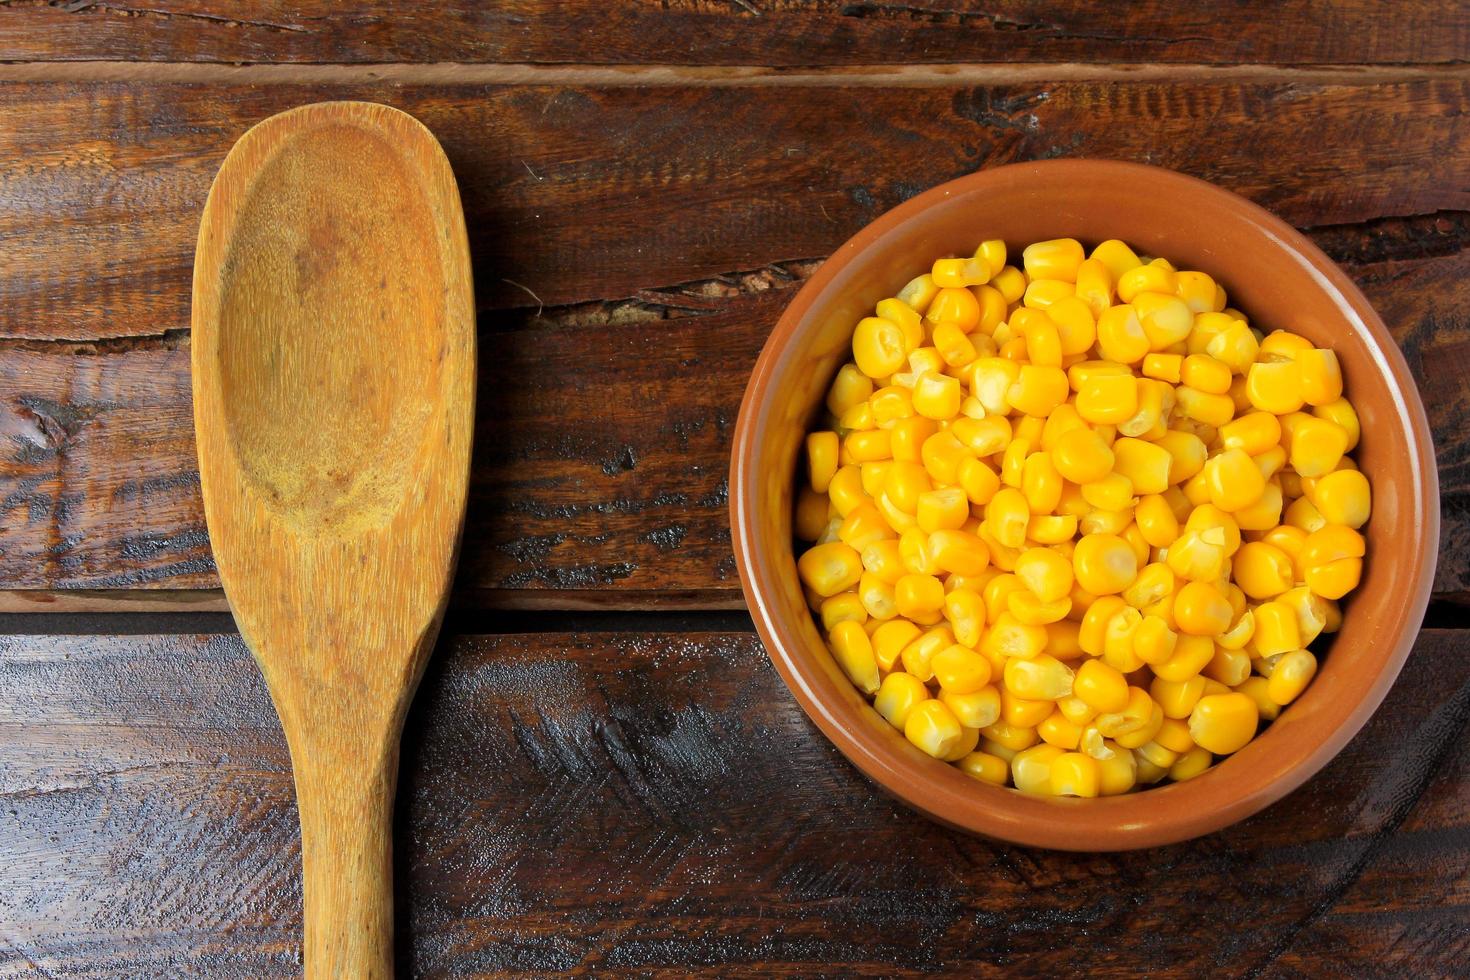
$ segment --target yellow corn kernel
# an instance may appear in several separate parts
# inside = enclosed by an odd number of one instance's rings
[[[915,527],[917,522],[913,514],[906,513],[897,507],[886,494],[880,494],[876,501],[876,509],[889,526],[900,533]],[[859,510],[867,505],[860,505]]]
[[[1127,680],[1121,672],[1100,660],[1092,659],[1084,662],[1077,670],[1073,684],[1075,695],[1096,712],[1120,712],[1127,706],[1129,695]]]
[[[1133,633],[1133,652],[1139,660],[1148,665],[1166,662],[1171,658],[1177,645],[1178,636],[1163,618],[1155,615],[1146,615]]]
[[[1349,434],[1348,452],[1357,446],[1361,433],[1361,424],[1353,405],[1346,399],[1341,397],[1328,403],[1315,406],[1312,414],[1338,424]]]
[[[1307,586],[1299,586],[1285,593],[1276,600],[1291,609],[1296,616],[1300,633],[1300,642],[1297,647],[1304,648],[1311,644],[1325,629],[1329,610],[1324,599],[1310,590]]]
[[[886,466],[881,492],[896,509],[908,514],[916,513],[920,496],[932,489],[932,483],[926,470],[920,463],[894,460]]]
[[[1177,760],[1179,753],[1164,747],[1154,739],[1139,746],[1133,750],[1139,758],[1156,767],[1167,769]]]
[[[993,275],[990,284],[1000,292],[1007,304],[1018,303],[1022,300],[1027,283],[1026,277],[1019,268],[1008,265],[1003,267],[1001,271]]]
[[[1327,474],[1319,478],[1312,488],[1311,502],[1323,522],[1359,529],[1369,518],[1371,511],[1371,488],[1367,477],[1357,470],[1341,469]]]
[[[878,317],[866,317],[859,321],[854,332],[852,348],[856,366],[870,378],[886,378],[903,367],[911,348],[908,344],[903,329],[892,321]]]
[[[951,711],[940,700],[928,699],[912,707],[905,720],[904,733],[909,741],[924,752],[936,758],[944,758],[959,744],[963,736],[962,727]]]
[[[1157,707],[1146,690],[1131,685],[1128,690],[1129,696],[1125,707],[1117,712],[1106,712],[1099,714],[1096,723],[1099,732],[1105,737],[1116,738],[1138,732],[1151,724]]]
[[[927,630],[904,646],[900,654],[900,660],[903,670],[923,681],[930,681],[933,677],[932,660],[937,653],[954,643],[953,635],[947,627],[938,626]]]
[[[1079,490],[1085,502],[1094,508],[1105,510],[1123,510],[1130,507],[1135,501],[1133,483],[1121,473],[1114,472],[1097,481],[1083,485]]]
[[[1341,427],[1332,422],[1311,416],[1304,416],[1296,425],[1291,439],[1290,460],[1292,467],[1302,477],[1320,477],[1330,473],[1337,467],[1347,449],[1348,435]]]
[[[1041,701],[1054,701],[1072,694],[1073,689],[1074,673],[1070,667],[1047,654],[1040,654],[1030,659],[1014,658],[1007,662],[1004,672],[1005,689],[1020,699]]]
[[[1119,748],[1110,748],[1107,758],[1095,759],[1099,772],[1099,788],[1101,797],[1120,795],[1129,791],[1137,784],[1137,768],[1136,757],[1131,750]]]
[[[881,716],[897,729],[903,731],[910,713],[918,705],[929,699],[929,693],[924,683],[902,671],[894,671],[886,676],[880,684],[874,702],[874,707]]]
[[[961,388],[959,380],[950,376],[931,371],[927,371],[919,376],[913,388],[912,401],[914,409],[920,416],[935,420],[948,419],[958,414],[961,400]]]
[[[1302,648],[1283,653],[1272,667],[1266,690],[1267,697],[1276,704],[1284,706],[1295,700],[1312,680],[1317,670],[1317,661],[1313,654]]]
[[[1047,635],[1044,627],[1020,623],[1008,612],[1002,612],[995,619],[982,641],[980,650],[994,660],[1001,657],[1027,659],[1037,656],[1045,647]]]
[[[947,365],[954,367],[962,367],[974,361],[977,356],[976,346],[965,333],[952,323],[940,323],[934,327],[932,340],[934,345]]]
[[[1052,701],[1022,698],[1003,686],[1000,690],[1001,722],[1016,729],[1033,730],[1055,709]]]
[[[1180,484],[1200,473],[1206,463],[1208,454],[1204,441],[1197,435],[1176,429],[1171,429],[1152,444],[1168,453],[1171,459],[1169,478],[1171,484]]]
[[[1240,449],[1228,449],[1208,461],[1204,471],[1211,501],[1217,507],[1226,512],[1238,511],[1257,503],[1265,492],[1266,482],[1250,456]]]
[[[1226,424],[1233,418],[1235,410],[1234,402],[1228,395],[1210,393],[1186,386],[1181,386],[1175,390],[1177,413],[1184,418],[1217,428]]]
[[[872,380],[859,369],[856,364],[848,363],[840,368],[829,390],[826,401],[827,408],[834,415],[840,416],[851,408],[864,402],[870,397],[874,389]]]
[[[870,497],[877,498],[883,495],[889,470],[894,466],[894,460],[881,460],[857,464],[861,475],[863,492]]]
[[[1078,392],[1076,402],[1076,410],[1080,417],[1090,423],[1105,425],[1115,425],[1128,419],[1136,413],[1138,406],[1138,388],[1136,379],[1130,375],[1096,374],[1087,377]]]
[[[837,426],[839,433],[872,429],[878,427],[872,407],[866,400],[853,406],[844,412],[838,417]]]
[[[1038,452],[1029,455],[1025,460],[1022,473],[1021,489],[1033,514],[1049,514],[1058,506],[1063,485],[1063,478],[1055,466],[1050,453]]]
[[[865,571],[860,578],[857,595],[862,606],[867,614],[876,620],[888,620],[894,618],[898,613],[895,588],[893,584],[887,582],[870,572]]]
[[[1203,504],[1195,507],[1190,513],[1185,525],[1187,530],[1212,533],[1205,534],[1205,540],[1222,545],[1226,557],[1233,556],[1239,549],[1242,539],[1238,524],[1232,515],[1210,504]]]
[[[996,786],[1004,786],[1009,779],[1009,765],[1006,760],[983,751],[973,751],[958,761],[957,766],[968,775],[982,782]]]
[[[882,671],[892,671],[898,662],[904,648],[920,637],[922,632],[920,628],[907,620],[892,620],[884,623],[875,630],[871,637],[875,656]]]
[[[820,431],[809,434],[806,439],[807,463],[811,489],[817,493],[826,493],[838,468],[839,442],[837,434],[831,431]]]
[[[971,504],[983,506],[988,503],[1000,489],[1000,481],[994,470],[978,459],[968,458],[960,461],[956,471],[957,484],[964,492]]]
[[[1236,688],[1239,693],[1246,694],[1256,703],[1261,720],[1268,722],[1274,721],[1279,715],[1282,706],[1278,704],[1269,697],[1269,679],[1262,676],[1251,676]]]
[[[1097,710],[1079,698],[1075,695],[1060,699],[1056,703],[1057,709],[1068,722],[1079,727],[1079,731],[1087,726],[1097,714]]]
[[[862,572],[862,566],[858,552],[846,544],[838,541],[817,545],[805,551],[798,561],[798,573],[804,585],[819,596],[828,597],[848,590],[857,584]]]
[[[1252,456],[1257,456],[1279,446],[1282,436],[1282,429],[1279,419],[1271,413],[1258,411],[1249,413],[1220,427],[1219,434],[1223,448],[1240,450]]]
[[[930,533],[927,543],[927,554],[933,565],[943,572],[970,576],[979,574],[989,565],[989,553],[983,542],[975,535],[961,530],[941,529]]]
[[[1060,748],[1046,744],[1033,746],[1017,753],[1011,761],[1011,772],[1016,789],[1029,795],[1046,796],[1052,795],[1051,773],[1053,764],[1067,754]]]
[[[980,522],[974,531],[986,545],[991,557],[992,566],[1002,572],[1011,572],[1014,568],[1015,561],[1021,550],[1005,545],[992,534],[989,527],[986,523]]]
[[[1174,616],[1179,629],[1186,633],[1202,636],[1214,636],[1227,630],[1233,618],[1229,602],[1215,587],[1203,582],[1188,582],[1179,589],[1174,602]]]
[[[1299,648],[1304,644],[1297,614],[1292,607],[1279,600],[1273,600],[1261,604],[1254,609],[1255,627],[1252,643],[1258,653],[1265,658]]]
[[[1293,360],[1299,352],[1311,349],[1313,344],[1300,335],[1289,331],[1278,329],[1266,336],[1261,343],[1261,360],[1267,362],[1277,362]]]
[[[900,290],[896,299],[921,314],[926,310],[938,291],[938,287],[934,284],[931,276],[927,273],[911,280]]]
[[[944,613],[957,642],[971,648],[976,648],[980,644],[986,619],[986,614],[983,601],[978,594],[968,589],[955,589],[945,594]]]
[[[1176,273],[1176,295],[1187,304],[1193,314],[1213,311],[1220,291],[1212,277],[1205,273],[1194,271],[1181,271]]]
[[[1301,562],[1302,554],[1308,534],[1299,528],[1283,524],[1270,530],[1262,536],[1261,541],[1279,549],[1291,559],[1295,583],[1300,583],[1304,577],[1304,569]]]
[[[1166,715],[1153,739],[1154,744],[1177,755],[1188,751],[1195,746],[1193,740],[1189,734],[1188,727],[1184,721]]]
[[[801,487],[798,491],[797,499],[794,508],[794,524],[797,537],[804,541],[815,541],[827,524],[830,517],[831,504],[827,496],[808,487]]]
[[[1103,242],[1096,246],[1091,254],[1090,259],[1100,262],[1107,270],[1114,283],[1125,273],[1143,264],[1135,252],[1126,244],[1120,240],[1112,239]]]
[[[1176,577],[1173,571],[1165,562],[1154,562],[1143,567],[1133,582],[1122,593],[1124,601],[1129,605],[1141,610],[1148,609],[1174,593],[1177,586]]]
[[[987,685],[975,691],[962,694],[947,690],[942,690],[938,698],[951,710],[964,727],[974,729],[983,729],[996,723],[1001,717],[1001,696],[995,685]]]
[[[1166,384],[1148,379],[1136,379],[1137,407],[1135,413],[1127,419],[1117,424],[1116,428],[1118,435],[1134,437],[1159,437],[1165,432],[1164,419],[1173,404],[1173,390]]]
[[[1034,727],[1018,727],[1001,720],[980,729],[986,740],[1013,752],[1019,753],[1036,744],[1039,737]]]
[[[969,289],[961,287],[946,287],[939,289],[927,310],[925,316],[932,323],[952,323],[965,333],[973,332],[979,323],[980,315],[979,304],[975,295]]]
[[[1304,402],[1303,389],[1299,365],[1294,361],[1258,362],[1250,367],[1247,376],[1246,392],[1252,406],[1258,410],[1270,412],[1277,415],[1283,415],[1300,410]]]
[[[1087,259],[1079,266],[1075,286],[1075,297],[1084,304],[1094,318],[1098,316],[1111,305],[1114,297],[1113,277],[1105,264],[1096,259]]]
[[[1128,479],[1134,492],[1141,494],[1152,494],[1161,493],[1169,486],[1173,458],[1167,450],[1153,443],[1138,438],[1118,438],[1111,447],[1115,456],[1114,471]]]
[[[1236,687],[1251,675],[1251,659],[1244,651],[1227,649],[1217,645],[1211,661],[1203,668],[1202,673],[1205,677],[1219,682],[1230,688]]]
[[[847,620],[837,624],[829,634],[829,647],[838,665],[856,688],[868,694],[874,694],[879,689],[879,670],[870,638],[860,623]]]
[[[1059,474],[1074,483],[1087,484],[1104,479],[1112,470],[1114,463],[1114,452],[1100,436],[1090,428],[1084,426],[1067,432],[1058,438],[1054,450],[1051,454],[1051,461]]]
[[[1060,710],[1055,710],[1036,726],[1038,734],[1043,742],[1070,751],[1077,750],[1082,734],[1082,728],[1068,720]]]
[[[1034,280],[1028,284],[1022,302],[1025,309],[1036,311],[1048,310],[1058,299],[1075,298],[1075,288],[1073,284],[1057,280]]]
[[[928,535],[916,526],[902,531],[899,540],[899,554],[905,573],[931,575],[936,575],[939,571],[928,551]],[[893,584],[897,585],[897,578]]]
[[[1000,473],[1001,482],[1008,486],[1019,489],[1022,485],[1025,460],[1032,452],[1033,441],[1018,434],[1002,454],[1001,458]]]
[[[1048,602],[1067,597],[1072,589],[1074,578],[1072,565],[1051,548],[1033,548],[1024,552],[1017,561],[1015,572],[1018,579],[1039,599]]]
[[[1103,660],[1109,665],[1125,674],[1133,672],[1143,666],[1143,662],[1137,655],[1134,649],[1134,637],[1143,620],[1139,611],[1128,606],[1109,621],[1104,637]]]
[[[984,260],[991,277],[999,274],[1006,265],[1007,249],[1003,240],[997,239],[982,241],[974,253],[974,258]]]
[[[1242,322],[1232,322],[1209,340],[1205,348],[1207,354],[1236,374],[1244,375],[1255,361],[1259,352],[1259,344],[1248,325]]]
[[[1135,509],[1135,521],[1144,539],[1151,547],[1160,548],[1168,547],[1178,536],[1179,524],[1168,504],[1160,494],[1149,494],[1141,497]]]
[[[1258,541],[1244,543],[1233,560],[1232,571],[1234,579],[1246,595],[1253,599],[1271,599],[1290,589],[1294,585],[1295,575],[1291,557],[1280,549],[1268,543]]]
[[[1197,675],[1178,681],[1171,681],[1156,677],[1151,681],[1149,690],[1151,696],[1160,707],[1166,720],[1186,719],[1195,705],[1203,694],[1205,679]]]
[[[1188,724],[1190,736],[1198,746],[1216,755],[1228,755],[1245,746],[1255,736],[1259,721],[1259,713],[1255,703],[1248,695],[1233,692],[1202,697],[1191,713]]]
[[[987,283],[992,274],[989,262],[982,258],[946,258],[935,261],[931,270],[931,276],[934,283],[941,288],[949,288],[975,286]]]
[[[962,488],[951,486],[925,492],[919,495],[916,514],[918,527],[929,534],[944,529],[956,530],[963,526],[969,517],[969,500]]]
[[[820,616],[823,629],[830,633],[838,624],[852,620],[860,626],[867,621],[868,615],[856,593],[845,592],[823,599],[820,608]]]
[[[1013,548],[1024,546],[1027,526],[1031,516],[1029,503],[1020,491],[1008,487],[997,491],[985,508],[985,523],[991,534],[1003,545]]]
[[[890,451],[894,459],[909,462],[920,462],[922,458],[922,448],[926,441],[938,433],[938,428],[935,421],[919,416],[910,416],[894,420],[890,428]]]
[[[898,537],[876,505],[865,502],[852,510],[844,519],[838,530],[838,539],[859,552],[869,545],[881,540]]]
[[[1008,405],[1024,414],[1043,418],[1066,400],[1069,389],[1066,374],[1058,367],[1027,364],[1021,366],[1017,380],[1007,389],[1006,400]]]
[[[1309,533],[1313,532],[1326,524],[1327,520],[1308,497],[1304,496],[1293,501],[1286,509],[1282,519],[1285,524],[1299,528]]]
[[[1087,534],[1076,543],[1072,561],[1076,580],[1085,590],[1097,596],[1112,595],[1125,590],[1137,578],[1138,566],[1136,555],[1126,541],[1114,534]]]
[[[1095,798],[1100,794],[1101,774],[1097,762],[1085,754],[1074,752],[1067,752],[1051,761],[1048,788],[1051,795],[1085,798]]]
[[[1027,246],[1023,251],[1022,258],[1026,275],[1031,280],[1057,280],[1069,283],[1075,282],[1079,268],[1085,256],[1081,245],[1073,238],[1037,242]]]
[[[1142,367],[1142,373],[1145,377],[1159,380],[1178,385],[1181,379],[1184,357],[1178,354],[1156,353],[1149,353],[1143,358]]]
[[[1213,756],[1210,750],[1197,746],[1179,756],[1167,772],[1169,778],[1176,782],[1185,782],[1202,774],[1208,770],[1213,763]]]
[[[995,577],[986,584],[983,590],[983,598],[988,619],[994,623],[1007,610],[1009,597],[1012,593],[1025,590],[1025,586],[1015,574],[1007,573]]]
[[[1221,361],[1207,354],[1193,354],[1185,357],[1180,375],[1184,384],[1190,387],[1207,393],[1224,394],[1229,391],[1232,378],[1230,367]]]
[[[1132,303],[1137,297],[1146,293],[1157,293],[1172,299],[1176,286],[1175,274],[1169,269],[1158,265],[1150,264],[1138,266],[1116,276],[1118,298],[1124,303]]]
[[[1110,621],[1127,607],[1126,603],[1116,595],[1107,595],[1096,599],[1088,605],[1079,625],[1079,643],[1084,652],[1100,658],[1104,653],[1107,628]]]
[[[1360,581],[1365,544],[1363,537],[1350,527],[1338,524],[1327,524],[1309,535],[1304,546],[1302,559],[1307,587],[1315,594],[1325,599],[1334,600],[1341,598],[1358,585]]]
[[[1294,359],[1300,370],[1302,392],[1305,403],[1314,406],[1325,405],[1341,398],[1343,390],[1342,374],[1336,354],[1332,349],[1306,348],[1295,352]]]
[[[899,614],[910,618],[935,613],[943,607],[945,595],[942,583],[933,575],[911,574],[901,577],[895,586],[895,597]]]
[[[1075,515],[1033,515],[1030,520],[1027,530],[1027,539],[1039,544],[1054,545],[1071,540],[1077,532],[1078,520]]]
[[[1163,351],[1184,340],[1188,335],[1193,325],[1194,316],[1186,304],[1176,296],[1154,291],[1146,291],[1137,294],[1128,301],[1137,314],[1152,351]]]
[[[1013,439],[1013,428],[1009,419],[998,415],[988,415],[979,419],[959,418],[951,422],[948,431],[956,437],[966,450],[978,457],[990,456],[1004,451]]]
[[[957,694],[969,694],[979,691],[989,683],[991,676],[991,663],[971,648],[958,644],[953,644],[933,655],[930,664],[935,679],[943,690]]]
[[[972,752],[977,750],[980,739],[980,732],[976,729],[962,726],[962,735],[960,741],[949,750],[942,758],[946,762],[957,762]]]
[[[1138,364],[1150,351],[1150,341],[1136,310],[1130,305],[1117,305],[1104,310],[1098,319],[1096,327],[1097,346],[1103,357],[1120,365]]]
[[[1079,637],[1080,631],[1079,623],[1073,618],[1065,618],[1053,623],[1045,624],[1047,635],[1046,650],[1059,660],[1073,660],[1082,656]],[[1069,607],[1075,600],[1068,596]],[[1068,617],[1072,616],[1069,608]]]
[[[970,291],[976,297],[979,313],[978,321],[972,332],[972,341],[978,349],[982,346],[978,340],[992,335],[998,326],[1005,320],[1007,313],[1007,302],[1003,295],[993,284],[972,287]]]
[[[1168,681],[1182,682],[1196,676],[1214,658],[1215,646],[1210,637],[1185,633],[1179,633],[1174,652],[1168,660],[1158,664],[1149,665],[1156,676]]]
[[[887,459],[891,459],[891,450],[890,433],[886,430],[876,429],[872,430],[851,432],[843,442],[843,450],[853,464]]]

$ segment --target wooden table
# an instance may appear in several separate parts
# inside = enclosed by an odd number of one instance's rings
[[[889,975],[902,972],[1463,975],[1470,958],[1470,647],[1460,630],[1470,585],[1470,9],[1420,2],[1142,4],[724,1],[604,4],[584,0],[345,5],[319,0],[34,3],[0,3],[0,602],[0,889],[0,976],[292,976],[299,964],[299,848],[286,750],[264,689],[224,610],[201,513],[189,405],[188,293],[194,233],[209,182],[232,142],[258,119],[301,102],[345,97],[386,101],[418,115],[443,142],[460,180],[476,262],[483,378],[469,523],[453,611],[407,727],[397,821],[401,975],[624,973],[643,975]],[[1422,388],[1438,443],[1445,518],[1435,602],[1413,658],[1371,725],[1319,777],[1265,813],[1206,839],[1147,853],[1078,857],[981,842],[940,829],[891,802],[855,773],[807,722],[770,668],[742,608],[727,529],[727,454],[739,397],[760,344],[804,277],[857,227],[923,188],[988,165],[1053,156],[1121,157],[1172,167],[1238,190],[1302,228],[1358,280],[1393,330]]]

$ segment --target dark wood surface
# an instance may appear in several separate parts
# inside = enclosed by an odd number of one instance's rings
[[[0,8],[0,60],[139,60],[253,62],[534,62],[804,65],[1056,61],[1319,64],[1448,63],[1463,61],[1470,39],[1470,16],[1461,6],[1416,0],[1343,0],[1335,3],[1259,0],[1195,6],[1156,0],[1121,5],[1072,0],[1001,0],[975,5],[942,0],[674,0],[667,2],[600,3],[595,0],[522,0],[346,5],[329,0],[273,0],[245,5],[227,0],[152,0],[147,2],[12,0]]]
[[[397,820],[402,977],[478,973],[690,975],[888,975],[935,970],[955,974],[1302,976],[1311,975],[1451,976],[1470,958],[1470,742],[1470,650],[1460,632],[1426,631],[1386,703],[1349,747],[1306,787],[1257,816],[1207,839],[1141,853],[1078,856],[993,844],[945,831],[881,796],[806,722],[750,633],[555,633],[451,638],[441,643],[407,724]],[[298,843],[287,753],[262,682],[236,636],[10,638],[0,651],[0,964],[36,976],[292,976],[299,960]]]
[[[1429,628],[1380,712],[1324,772],[1266,812],[1206,839],[1134,855],[1062,855],[978,841],[936,827],[876,792],[808,723],[763,656],[741,608],[727,529],[730,434],[747,374],[775,319],[824,256],[885,209],[951,177],[1012,160],[1089,155],[1155,162],[1235,189],[1303,229],[1356,279],[1394,332],[1423,391],[1438,445],[1444,525],[1431,625],[1459,627],[1470,588],[1470,6],[1406,0],[1173,3],[726,0],[398,3],[0,0],[0,634],[0,662],[0,977],[275,977],[300,973],[299,839],[286,749],[259,675],[235,635],[175,635],[179,628],[226,630],[228,618],[180,612],[223,608],[200,509],[189,403],[188,296],[194,234],[208,185],[230,145],[255,121],[300,102],[347,97],[388,101],[421,117],[445,145],[465,197],[480,311],[480,412],[469,519],[454,612],[407,724],[397,822],[399,976],[536,975],[734,976],[991,975],[1459,976],[1470,957],[1470,633]],[[160,610],[159,615],[6,616],[15,610]]]
[[[932,184],[992,163],[1065,154],[1143,159],[1219,181],[1301,225],[1360,282],[1405,349],[1429,407],[1440,454],[1445,516],[1437,592],[1458,602],[1470,598],[1470,391],[1470,193],[1461,176],[1470,169],[1470,81],[1357,84],[1194,82],[1073,82],[1027,86],[615,86],[43,84],[0,85],[0,160],[0,227],[6,272],[0,283],[0,591],[8,608],[105,606],[141,592],[162,606],[222,608],[204,526],[194,460],[188,374],[188,286],[199,208],[223,153],[251,123],[298,102],[330,97],[386,99],[421,116],[444,141],[466,199],[481,311],[480,427],[458,600],[463,606],[740,607],[729,543],[726,476],[730,438],[745,380],[773,322],[817,262],[876,214]]]

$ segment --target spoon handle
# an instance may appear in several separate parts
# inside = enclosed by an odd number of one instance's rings
[[[297,752],[297,740],[292,740],[293,766],[302,837],[305,976],[310,980],[333,978],[391,978],[393,974],[393,900],[391,822],[398,756],[396,736],[377,752],[342,751],[341,745]]]

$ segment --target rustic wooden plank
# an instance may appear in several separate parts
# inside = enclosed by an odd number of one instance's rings
[[[1304,788],[1252,820],[1202,840],[1136,854],[1077,856],[986,843],[938,828],[877,793],[806,722],[750,634],[546,634],[452,639],[442,643],[412,712],[404,749],[398,821],[401,974],[429,977],[494,971],[726,976],[737,969],[769,975],[1026,972],[1117,976],[1144,971],[1238,976],[1291,970],[1445,975],[1464,960],[1464,924],[1470,913],[1464,729],[1470,714],[1470,663],[1463,634],[1428,630],[1382,709],[1347,750]],[[299,922],[298,847],[286,749],[251,661],[235,637],[9,638],[0,641],[0,871],[0,973],[84,977],[205,973],[228,978],[296,975]]]
[[[254,120],[300,100],[344,96],[387,98],[427,118],[451,152],[469,210],[482,305],[480,427],[459,602],[511,606],[732,607],[741,604],[729,552],[725,478],[731,429],[747,373],[771,325],[820,257],[880,211],[927,185],[982,165],[1067,152],[1149,159],[1221,181],[1306,226],[1357,277],[1395,331],[1425,391],[1439,442],[1446,506],[1439,592],[1456,596],[1470,588],[1467,425],[1470,197],[1458,177],[1470,163],[1469,87],[1456,83],[1305,87],[1225,83],[1182,86],[1067,84],[1042,88],[740,89],[353,88],[42,85],[0,87],[0,154],[21,164],[0,174],[0,234],[5,240],[0,309],[0,574],[7,609],[49,605],[58,592],[79,591],[76,608],[114,601],[108,590],[168,590],[167,604],[216,585],[198,501],[188,400],[187,293],[194,226],[210,177],[230,142]],[[881,154],[857,146],[848,134],[871,131]],[[1291,154],[1257,154],[1257,141],[1296,147]]]
[[[606,4],[583,0],[515,0],[487,5],[461,0],[429,4],[361,4],[344,7],[327,0],[269,0],[243,8],[221,0],[154,0],[146,5],[118,2],[53,3],[42,0],[11,0],[0,17],[0,60],[81,60],[90,59],[253,62],[541,62],[799,65],[967,61],[1095,61],[1203,63],[1429,63],[1461,61],[1470,45],[1470,19],[1461,7],[1417,1],[1363,0],[1326,4],[1297,0],[1190,6],[1152,0],[1121,6],[1029,0],[1002,0],[979,6],[932,0],[744,0]]]

